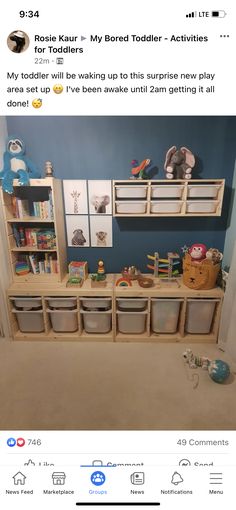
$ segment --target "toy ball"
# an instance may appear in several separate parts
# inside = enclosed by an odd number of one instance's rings
[[[218,383],[222,383],[229,377],[230,373],[230,369],[229,365],[225,362],[221,360],[215,360],[211,361],[208,367],[208,371],[210,376],[212,380]]]

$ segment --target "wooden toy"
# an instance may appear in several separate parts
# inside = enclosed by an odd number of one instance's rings
[[[105,269],[104,262],[101,260],[98,261],[97,275],[98,275],[102,276],[101,275],[105,277]]]
[[[74,276],[70,277],[69,278],[66,284],[66,287],[81,287],[83,284],[83,279],[80,277],[72,277]]]
[[[138,279],[138,284],[143,288],[149,288],[153,286],[154,284],[153,280],[151,278],[140,276]]]
[[[139,278],[140,274],[141,274],[139,269],[138,269],[134,266],[130,266],[128,267],[124,267],[121,272],[123,277],[130,280],[135,280]]]
[[[132,284],[130,280],[130,278],[120,277],[122,278],[119,278],[116,282],[116,286],[123,287],[133,286],[132,285]]]
[[[147,255],[147,258],[153,261],[154,263],[153,265],[147,264],[147,268],[152,270],[153,272],[154,277],[163,278],[172,278],[178,276],[179,274],[180,256],[176,253],[168,252],[167,256],[169,257],[167,259],[163,259],[159,258],[159,256],[158,252],[155,252],[154,255]]]
[[[15,265],[15,273],[19,276],[21,276],[29,273],[30,272],[30,268],[27,262],[25,261],[17,261]]]
[[[150,159],[145,159],[139,165],[137,160],[132,160],[132,165],[136,165],[134,166],[133,166],[131,171],[132,175],[132,178],[147,179],[148,177],[146,173],[145,174],[145,169],[150,165],[151,161]]]
[[[46,160],[44,169],[45,177],[53,177],[53,166],[51,162],[50,161],[47,161]]]
[[[91,280],[91,287],[105,287],[106,285],[106,278],[104,262],[101,260],[99,260],[98,263],[97,273],[93,274],[90,276]]]
[[[88,265],[87,261],[71,261],[68,266],[69,274],[70,277],[80,277],[81,279],[86,280],[88,277]]]

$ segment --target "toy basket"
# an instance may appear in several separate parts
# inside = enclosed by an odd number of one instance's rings
[[[183,260],[183,284],[190,288],[198,290],[199,289],[206,290],[214,288],[216,285],[217,277],[219,273],[220,269],[220,264],[213,264],[211,260],[205,259],[198,263],[192,262],[190,254],[186,254]]]

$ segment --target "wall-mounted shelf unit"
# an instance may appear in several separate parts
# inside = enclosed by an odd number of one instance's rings
[[[13,340],[72,341],[144,342],[217,343],[220,315],[223,297],[223,290],[217,287],[211,290],[199,291],[192,290],[183,285],[181,277],[175,280],[165,281],[155,278],[153,287],[146,289],[141,288],[136,280],[132,282],[132,287],[120,287],[115,285],[121,275],[108,274],[106,287],[91,288],[91,280],[87,279],[79,289],[66,287],[66,279],[59,284],[45,282],[37,286],[29,283],[27,287],[21,283],[13,283],[8,292],[9,315],[12,328]]]
[[[204,179],[198,180],[195,179],[191,180],[126,180],[122,181],[118,180],[113,180],[113,216],[118,217],[163,217],[216,216],[221,215],[225,181],[222,179]]]
[[[44,179],[31,179],[29,186],[20,186],[18,181],[14,179],[14,194],[10,195],[6,193],[1,189],[1,201],[3,206],[3,210],[8,246],[8,255],[10,262],[12,273],[12,280],[16,282],[26,282],[39,283],[44,281],[51,282],[49,281],[61,282],[66,272],[66,245],[63,212],[63,206],[61,181],[53,178],[46,178]],[[16,274],[16,262],[22,262],[22,271]],[[27,273],[27,267],[31,269]]]

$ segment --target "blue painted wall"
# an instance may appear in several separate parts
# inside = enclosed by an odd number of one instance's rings
[[[144,272],[147,263],[146,254],[158,251],[163,256],[169,251],[179,251],[185,243],[189,246],[194,242],[204,242],[208,247],[213,246],[223,251],[228,218],[228,206],[230,198],[230,190],[233,174],[236,150],[236,117],[230,117],[68,117],[12,117],[7,118],[8,134],[15,133],[23,137],[26,143],[28,156],[43,170],[45,160],[53,161],[56,177],[62,179],[124,179],[129,178],[132,159],[140,160],[151,157],[156,173],[154,178],[161,179],[165,178],[163,168],[166,152],[171,145],[190,147],[198,160],[193,171],[194,178],[226,178],[226,190],[222,218],[127,218],[113,219],[113,248],[68,248],[68,260],[88,260],[90,271],[96,271],[98,258],[103,258],[107,272],[118,272],[125,265],[135,264]]]

